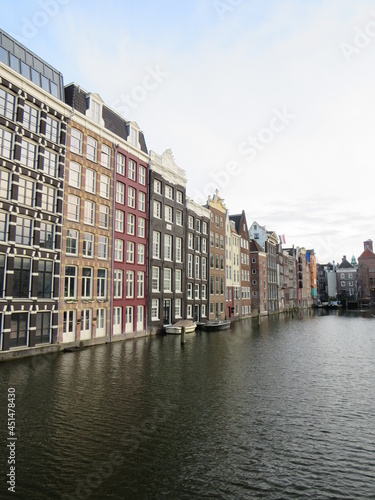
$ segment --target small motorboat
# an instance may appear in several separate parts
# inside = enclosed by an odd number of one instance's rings
[[[222,330],[229,329],[231,325],[231,321],[229,320],[214,320],[210,321],[205,322],[200,325],[202,329],[210,331],[215,330]]]
[[[182,327],[185,327],[185,333],[192,333],[195,331],[197,324],[191,320],[180,320],[173,324],[165,325],[164,326],[165,331],[167,334],[171,334],[178,335],[182,333]]]

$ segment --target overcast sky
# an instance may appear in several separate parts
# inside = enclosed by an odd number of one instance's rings
[[[74,81],[88,91],[98,93],[106,103],[130,120],[135,120],[144,132],[148,148],[159,153],[170,148],[178,165],[187,171],[189,196],[202,203],[217,187],[231,214],[245,210],[249,226],[255,220],[280,234],[285,234],[287,244],[316,249],[319,262],[361,255],[364,239],[375,239],[375,119],[375,1],[355,0],[141,0],[56,0],[16,1],[1,5],[1,27],[63,73],[65,85]]]

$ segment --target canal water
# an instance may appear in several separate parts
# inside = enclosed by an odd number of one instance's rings
[[[375,499],[375,319],[357,313],[349,315],[332,314],[263,319],[259,326],[256,320],[241,322],[224,332],[197,332],[186,337],[184,346],[176,336],[156,337],[94,347],[82,351],[0,364],[1,424],[2,457],[8,458],[6,416],[8,388],[16,388],[16,498],[33,499],[268,499]],[[0,498],[8,498],[6,480],[9,467],[2,458],[1,471]]]

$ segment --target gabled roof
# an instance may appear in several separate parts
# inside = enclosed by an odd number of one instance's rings
[[[250,242],[250,252],[253,251],[260,252],[264,252],[263,248],[260,246],[258,242],[253,239],[251,239]]]
[[[343,258],[342,262],[341,263],[337,268],[340,269],[355,269],[353,265],[348,262],[346,258]]]
[[[375,257],[375,253],[373,252],[368,248],[366,248],[363,252],[358,259],[358,260],[367,259],[374,259]]]
[[[229,219],[235,223],[235,227],[238,234],[240,229],[241,225],[242,214],[237,214],[235,215],[229,215]]]

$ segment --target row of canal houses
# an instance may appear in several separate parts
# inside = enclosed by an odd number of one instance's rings
[[[22,351],[37,352],[56,346],[83,343],[94,344],[160,332],[164,324],[185,318],[202,321],[219,318],[237,319],[311,305],[316,293],[316,261],[314,252],[298,248],[283,249],[277,235],[255,222],[249,228],[245,214],[231,215],[217,191],[203,207],[188,197],[186,191],[187,173],[177,165],[170,149],[161,154],[148,151],[144,135],[137,124],[126,120],[103,102],[98,94],[87,92],[75,83],[64,86],[62,74],[0,29],[0,314],[1,352],[12,356]]]

